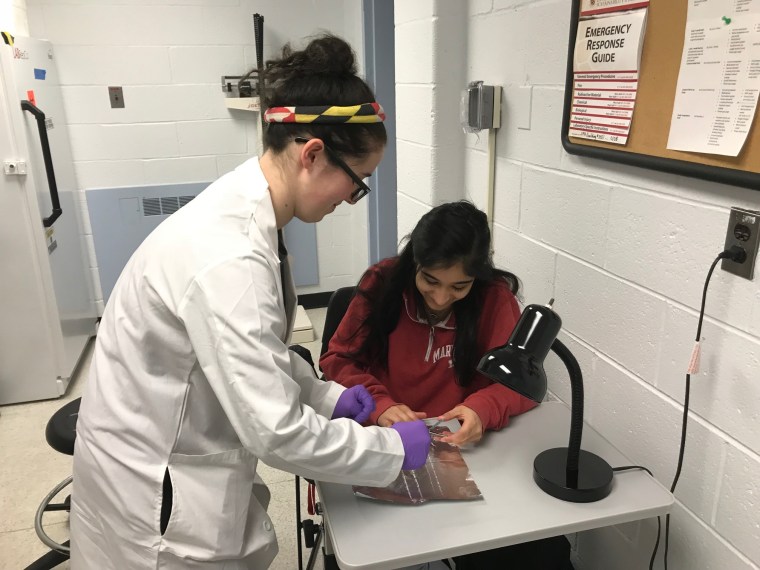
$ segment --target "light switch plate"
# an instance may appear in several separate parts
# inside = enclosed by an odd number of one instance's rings
[[[111,108],[124,108],[125,106],[123,95],[123,90],[121,86],[109,86],[108,89],[109,96]]]
[[[746,252],[747,258],[744,263],[739,263],[726,259],[722,260],[721,269],[750,280],[753,279],[754,268],[760,242],[760,212],[735,207],[731,209],[725,243],[725,250],[737,244]]]
[[[520,86],[517,91],[516,97],[515,108],[516,109],[515,116],[517,120],[517,128],[524,130],[531,130],[532,96],[532,86]]]

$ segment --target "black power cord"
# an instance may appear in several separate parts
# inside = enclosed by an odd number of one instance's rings
[[[653,570],[654,560],[658,549],[661,531],[661,519],[658,515],[657,520],[658,526],[657,537],[652,556],[650,560],[649,570]],[[629,465],[627,466],[613,467],[611,471],[616,472],[629,470],[636,469],[640,469],[645,471],[652,477],[654,477],[652,472],[647,468],[643,466],[635,465]]]
[[[695,343],[695,352],[692,356],[692,361],[697,358],[703,322],[708,286],[717,263],[723,259],[729,259],[737,263],[745,263],[747,256],[745,250],[739,246],[735,245],[721,252],[714,260],[708,272],[704,285]],[[692,366],[686,376],[685,393],[684,400],[681,436],[679,454],[676,472],[669,492],[674,492],[681,473],[685,449],[689,406],[691,371]],[[666,516],[664,558],[664,569],[667,570],[667,562],[669,539],[670,513]],[[660,541],[661,527],[660,517],[658,517],[658,528],[657,537],[652,554],[649,567],[652,570]],[[619,467],[613,470],[621,470],[635,468],[645,468],[637,466]]]

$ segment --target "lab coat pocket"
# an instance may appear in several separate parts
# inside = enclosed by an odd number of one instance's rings
[[[171,454],[168,467],[173,489],[173,501],[171,514],[162,539],[162,550],[184,558],[201,561],[210,561],[239,557],[245,548],[244,539],[255,474],[254,465],[247,450],[242,448],[208,455],[193,455]]]

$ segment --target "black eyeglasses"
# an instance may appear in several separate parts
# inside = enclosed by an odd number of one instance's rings
[[[340,157],[332,148],[322,141],[325,149],[331,160],[349,176],[356,185],[355,189],[350,196],[350,203],[355,204],[369,193],[371,189]],[[294,141],[301,144],[306,143],[311,139],[300,137],[295,137]]]

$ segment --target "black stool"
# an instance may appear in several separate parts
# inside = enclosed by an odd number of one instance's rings
[[[71,475],[55,487],[45,498],[40,505],[35,516],[35,531],[42,542],[52,549],[24,570],[46,570],[54,567],[69,559],[69,541],[59,544],[49,537],[42,527],[42,519],[45,512],[58,511],[70,511],[70,495],[61,503],[51,503],[54,497],[73,481]],[[60,408],[49,420],[46,429],[46,439],[49,445],[55,450],[68,455],[73,455],[76,435],[76,425],[80,406],[81,398],[77,398]]]

